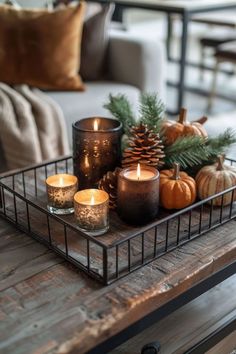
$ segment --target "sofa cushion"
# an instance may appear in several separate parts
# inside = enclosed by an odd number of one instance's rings
[[[53,11],[48,11],[43,9],[31,10],[18,9],[10,6],[0,5],[0,67],[5,69],[0,71],[0,81],[10,84],[19,84],[23,83],[40,88],[63,90],[83,90],[84,86],[78,73],[80,52],[80,44],[82,31],[83,17],[85,10],[85,5],[82,1],[81,5],[71,6]]]
[[[109,37],[109,33],[108,33],[111,23],[112,16],[114,12],[115,6],[113,3],[103,5],[93,2],[89,2],[86,8],[85,19],[83,27],[81,46],[80,70],[80,74],[85,81],[94,81],[99,79],[104,78],[106,71],[106,57],[108,45]],[[72,0],[55,0],[53,6],[62,8],[69,4]]]
[[[109,117],[112,115],[102,106],[108,101],[108,97],[110,93],[114,95],[121,94],[119,93],[125,94],[132,104],[135,112],[138,106],[138,100],[140,93],[138,89],[133,86],[129,85],[112,82],[104,81],[98,82],[90,82],[86,83],[87,89],[85,92],[48,92],[48,95],[54,99],[61,107],[64,113],[68,131],[70,144],[71,144],[72,140],[72,123],[82,118],[94,116],[102,116]]]
[[[105,60],[108,44],[109,37],[108,36],[108,30],[111,20],[112,15],[114,11],[114,4],[110,4],[108,5],[104,5],[99,12],[87,19],[84,23],[82,38],[81,51],[81,62],[80,73],[83,79],[87,81],[96,80],[100,79],[104,76],[105,68]]]

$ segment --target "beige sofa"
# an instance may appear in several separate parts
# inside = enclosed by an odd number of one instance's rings
[[[163,43],[158,39],[149,39],[144,36],[142,37],[123,29],[111,29],[109,32],[109,39],[108,48],[106,54],[106,71],[104,80],[85,82],[87,89],[83,92],[70,92],[66,91],[60,92],[48,91],[46,93],[60,105],[64,114],[70,145],[72,145],[72,123],[82,118],[92,116],[110,116],[110,113],[104,109],[103,105],[108,101],[108,97],[110,93],[114,95],[119,94],[125,94],[132,104],[135,111],[138,109],[138,99],[141,92],[157,92],[165,104],[165,51]],[[33,2],[18,0],[18,4],[25,6],[43,6],[43,2],[38,0]],[[2,147],[0,141],[0,172],[6,170],[6,164],[4,163]],[[0,0],[0,3],[4,2]]]
[[[48,92],[48,95],[54,99],[61,107],[64,113],[68,130],[69,138],[71,142],[71,126],[73,122],[81,118],[96,115],[109,116],[109,113],[103,107],[104,103],[107,102],[109,93],[116,94],[121,93],[127,95],[135,109],[137,105],[138,98],[141,92],[157,92],[165,103],[165,51],[162,43],[157,40],[156,41],[139,38],[128,32],[124,31],[113,30],[110,34],[108,51],[106,80],[91,82],[86,82],[86,92]]]

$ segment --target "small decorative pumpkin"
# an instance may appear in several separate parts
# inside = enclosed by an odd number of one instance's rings
[[[173,169],[169,170],[162,170],[160,173],[160,200],[163,207],[167,209],[181,209],[190,205],[195,201],[197,192],[196,189],[196,184],[194,179],[184,172],[180,172],[180,165],[174,162]]]
[[[208,138],[208,135],[203,125],[206,121],[208,117],[203,117],[196,121],[192,122],[191,123],[186,120],[187,110],[183,107],[180,112],[178,120],[176,122],[174,121],[167,120],[163,123],[162,128],[163,136],[164,134],[166,144],[169,145],[173,144],[179,137],[188,136],[200,136],[204,138]]]
[[[198,195],[200,199],[204,199],[227,189],[236,185],[236,169],[230,166],[224,164],[224,155],[218,157],[218,161],[215,164],[203,167],[198,173],[195,180],[196,180],[198,191]],[[227,205],[231,203],[232,196],[232,192],[224,195],[223,200],[223,206]],[[222,196],[217,198],[213,199],[213,205],[220,206],[222,202]],[[236,201],[236,192],[234,192],[234,201]]]

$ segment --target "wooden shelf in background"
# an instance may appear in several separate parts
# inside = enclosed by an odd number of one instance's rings
[[[161,345],[160,354],[181,354],[190,348],[232,318],[236,316],[236,274],[223,282],[176,311],[170,315],[125,343],[108,354],[136,354],[141,352],[141,349],[144,344],[158,340]],[[207,352],[207,354],[230,354],[236,347],[236,331],[234,331],[216,346]]]

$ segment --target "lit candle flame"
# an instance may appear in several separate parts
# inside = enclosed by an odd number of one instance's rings
[[[87,154],[84,159],[84,164],[86,168],[89,168],[89,162]]]
[[[95,204],[94,194],[93,196],[92,194],[90,204],[93,205]]]
[[[59,186],[61,187],[65,186],[64,185],[63,177],[59,177]]]
[[[141,174],[141,170],[140,165],[138,162],[137,169],[137,178],[139,181]]]
[[[94,130],[97,131],[98,129],[98,121],[99,120],[95,119],[94,124]]]

